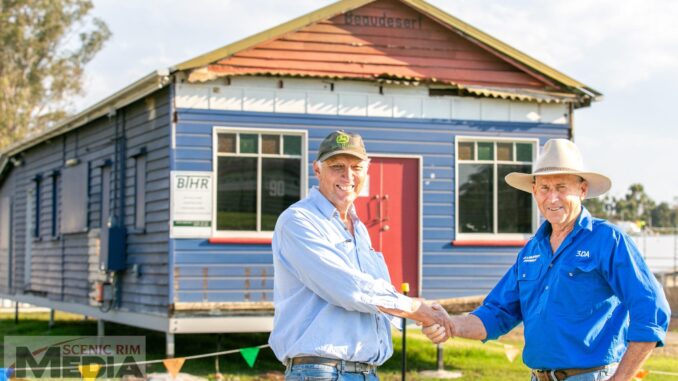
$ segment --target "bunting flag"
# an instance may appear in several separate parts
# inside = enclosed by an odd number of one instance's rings
[[[78,368],[80,373],[82,377],[85,381],[94,381],[96,378],[101,368],[100,364],[91,363],[93,364],[83,365],[78,365]]]
[[[240,352],[243,357],[251,369],[253,367],[259,352],[260,348],[258,347],[251,347],[249,348],[244,348],[240,349]]]
[[[520,353],[520,349],[516,348],[511,345],[504,345],[504,350],[507,357],[510,362],[512,363]]]
[[[174,380],[179,373],[185,361],[185,358],[173,358],[171,359],[165,359],[164,358],[163,363],[165,367],[168,371]]]
[[[12,376],[14,369],[12,368],[0,368],[0,381],[7,381]]]
[[[644,369],[640,369],[636,374],[634,378],[634,380],[641,380],[645,378],[650,372],[650,371]]]

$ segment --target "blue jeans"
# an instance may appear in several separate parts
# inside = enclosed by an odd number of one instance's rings
[[[589,373],[585,373],[566,378],[566,381],[602,381],[610,379],[614,374],[617,368],[618,363],[613,365],[610,365],[603,369]],[[537,379],[533,376],[531,376],[531,381],[536,381]]]
[[[288,368],[285,373],[285,380],[288,381],[378,381],[379,379],[374,371],[367,373],[352,373],[340,371],[335,367],[327,365],[315,364],[299,364]]]

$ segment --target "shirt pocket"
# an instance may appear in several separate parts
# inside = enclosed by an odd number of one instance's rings
[[[609,288],[600,274],[595,262],[589,261],[585,262],[579,262],[561,267],[559,274],[556,293],[553,295],[554,301],[554,305],[558,306],[556,312],[563,315],[579,315],[582,317],[588,317],[595,309],[598,305],[609,297]]]
[[[360,260],[363,265],[363,270],[367,273],[377,278],[384,279],[390,282],[388,270],[385,264],[384,258],[382,253],[369,248],[368,250],[362,251],[359,253],[360,257]]]
[[[521,302],[521,303],[525,302],[529,304],[538,300],[536,293],[538,293],[538,285],[542,282],[539,282],[540,277],[543,266],[539,262],[535,263],[521,263],[518,267],[517,280]]]

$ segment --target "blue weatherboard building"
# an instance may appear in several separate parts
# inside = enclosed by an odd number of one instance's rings
[[[343,0],[274,28],[171,67],[150,74],[42,134],[7,147],[0,156],[0,297],[167,333],[167,353],[173,354],[175,333],[268,331],[272,321],[272,231],[278,215],[316,184],[311,167],[321,140],[333,130],[343,129],[361,134],[372,157],[367,184],[355,206],[369,230],[374,249],[384,253],[394,284],[410,283],[410,294],[432,299],[484,295],[514,261],[517,251],[538,228],[538,213],[530,197],[505,185],[503,175],[516,170],[529,171],[542,143],[551,138],[573,138],[573,112],[595,101],[601,94],[421,0]]]

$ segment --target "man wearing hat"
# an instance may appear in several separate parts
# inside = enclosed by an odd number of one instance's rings
[[[532,370],[532,381],[570,380],[574,381],[613,380],[631,380],[655,347],[663,345],[670,317],[669,306],[661,287],[645,263],[640,252],[631,239],[618,228],[606,221],[592,217],[582,205],[584,199],[602,195],[610,189],[611,181],[606,176],[585,170],[579,149],[570,140],[554,139],[546,143],[532,174],[510,173],[504,179],[513,187],[532,194],[545,221],[519,254],[515,263],[488,295],[481,306],[469,315],[451,317],[456,336],[484,340],[497,339],[520,323],[524,323],[525,346],[522,359]],[[447,340],[447,332],[434,324],[423,330],[434,343]]]
[[[451,330],[451,323],[443,310],[435,310],[420,300],[400,295],[391,284],[382,254],[372,249],[367,229],[357,216],[353,204],[365,181],[369,160],[361,136],[344,131],[334,131],[322,141],[313,169],[320,185],[312,188],[308,197],[292,205],[280,215],[275,228],[272,244],[274,264],[274,325],[269,342],[276,356],[287,366],[286,377],[294,380],[311,377],[315,379],[358,378],[376,379],[376,368],[388,359],[393,352],[390,325],[392,321],[399,327],[399,319],[392,315],[418,320],[427,326],[436,323]]]

